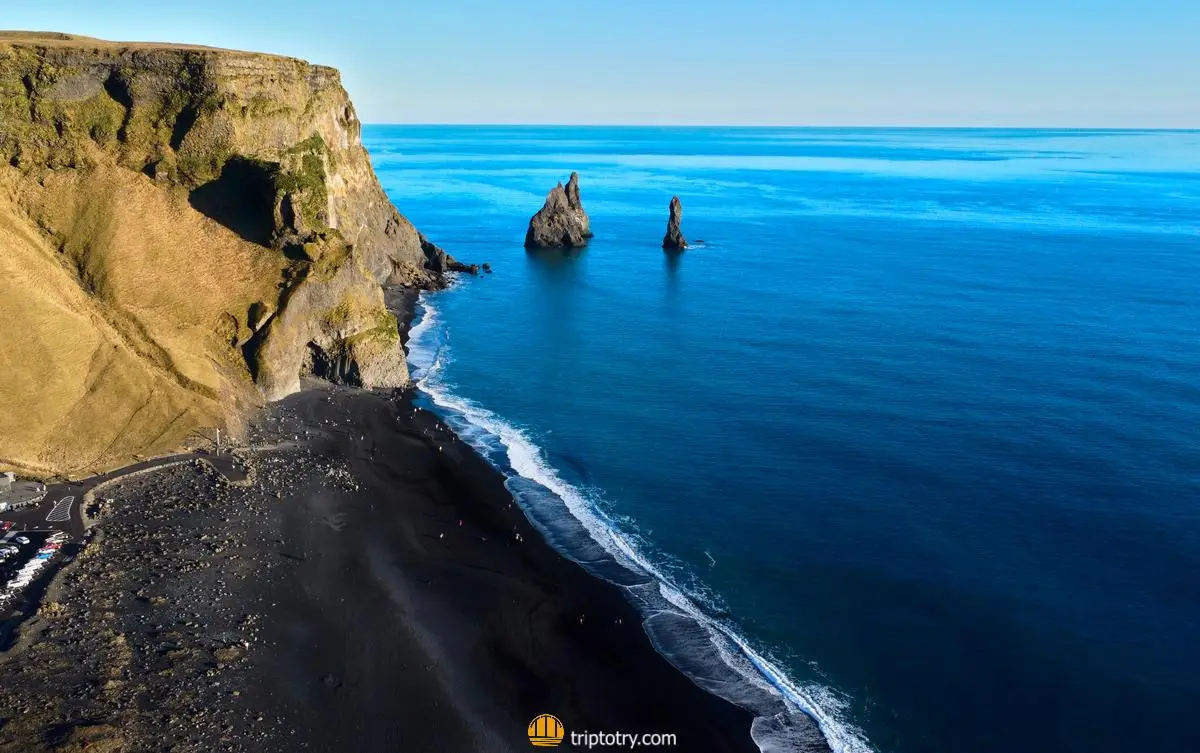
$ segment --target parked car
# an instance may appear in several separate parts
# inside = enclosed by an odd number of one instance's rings
[[[0,532],[6,532],[12,529],[14,525],[14,523],[10,521],[0,521]]]

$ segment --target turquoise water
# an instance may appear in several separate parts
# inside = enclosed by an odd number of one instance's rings
[[[641,583],[625,571],[651,571],[674,587],[632,585],[660,648],[703,684],[762,713],[755,735],[765,750],[811,734],[804,711],[837,750],[1096,753],[1200,750],[1200,350],[1200,133],[1095,131],[418,127],[371,126],[364,138],[389,196],[425,234],[463,260],[492,263],[496,272],[427,298],[412,342],[414,370],[430,403],[504,471],[527,512],[564,551],[615,582]],[[569,171],[577,169],[596,238],[582,254],[528,253],[521,246],[528,218]],[[684,201],[684,231],[698,246],[677,258],[659,250],[672,193]]]

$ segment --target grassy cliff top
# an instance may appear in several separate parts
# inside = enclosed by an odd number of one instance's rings
[[[125,41],[115,41],[59,32],[28,31],[18,30],[0,30],[0,49],[7,47],[33,47],[56,48],[89,49],[114,51],[131,50],[191,51],[214,52],[257,58],[275,58],[300,62],[306,62],[287,56],[275,54],[233,50],[208,46],[163,42]]]

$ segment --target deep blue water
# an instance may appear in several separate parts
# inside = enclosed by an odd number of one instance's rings
[[[432,239],[463,260],[492,263],[496,272],[431,297],[413,342],[415,371],[439,410],[514,478],[510,485],[556,543],[590,562],[589,547],[561,519],[562,499],[591,526],[614,525],[628,556],[657,568],[707,614],[787,675],[784,697],[816,714],[842,750],[1089,753],[1200,751],[1200,132],[825,129],[414,127],[371,126],[364,137],[382,182],[397,206]],[[582,255],[527,254],[521,245],[528,218],[574,168],[597,237]],[[687,237],[707,241],[677,258],[659,249],[671,194],[681,196]],[[707,660],[682,629],[665,623],[655,639],[684,666]]]

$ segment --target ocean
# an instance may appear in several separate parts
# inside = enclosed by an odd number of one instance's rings
[[[489,262],[496,271],[423,297],[409,347],[424,401],[503,471],[521,506],[559,549],[600,576],[627,585],[658,648],[703,686],[761,712],[754,736],[764,751],[798,750],[815,727],[836,752],[1111,753],[1200,750],[1200,189],[1200,132],[1040,130],[367,126],[363,137],[381,181],[396,205],[434,241],[465,262]],[[584,252],[527,252],[521,247],[528,219],[575,169],[596,238]],[[671,195],[680,196],[691,250],[673,257],[660,249]]]

